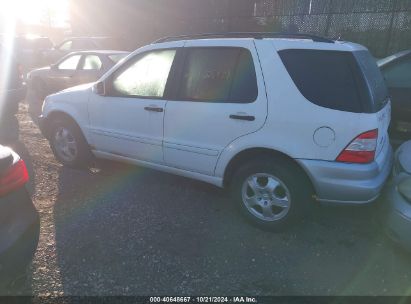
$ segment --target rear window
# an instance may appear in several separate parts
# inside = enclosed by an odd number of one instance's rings
[[[357,54],[351,52],[335,51],[311,50],[292,49],[278,52],[288,72],[296,85],[304,97],[314,104],[331,109],[357,113],[370,113],[378,111],[385,99],[379,101],[380,95],[384,92],[373,92],[381,89],[381,85],[369,85],[369,83],[374,83],[378,77],[382,77],[375,62],[372,58],[368,51],[362,51]],[[369,86],[375,96],[370,96]]]
[[[375,112],[381,110],[384,106],[388,98],[389,94],[384,78],[374,59],[368,51],[360,51],[358,52],[354,52],[354,56],[355,56],[359,64],[366,82],[369,88],[368,92],[371,92],[370,101],[372,109]]]

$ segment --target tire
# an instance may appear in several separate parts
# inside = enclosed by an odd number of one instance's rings
[[[57,119],[51,122],[50,139],[49,139],[51,148],[57,160],[65,166],[76,168],[83,168],[89,165],[92,155],[88,144],[80,128],[73,122],[68,119]]]
[[[253,224],[265,230],[280,231],[297,222],[302,216],[310,204],[311,200],[311,193],[309,184],[295,165],[287,161],[270,158],[262,158],[262,159],[249,162],[238,169],[234,175],[231,185],[231,197],[244,216]]]

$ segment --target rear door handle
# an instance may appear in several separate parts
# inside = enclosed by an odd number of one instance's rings
[[[155,107],[145,107],[144,109],[147,111],[155,112],[159,112],[159,113],[164,111],[164,110],[163,108]]]
[[[229,116],[231,120],[232,119],[239,120],[250,121],[254,121],[255,119],[255,117],[254,116],[244,115],[236,115],[234,114]]]

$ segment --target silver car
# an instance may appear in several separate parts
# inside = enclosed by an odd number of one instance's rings
[[[392,181],[389,185],[387,194],[388,202],[383,210],[386,216],[386,230],[389,237],[409,250],[411,250],[411,141],[406,141],[397,151],[395,157],[395,163],[393,171],[393,177]]]
[[[31,71],[28,75],[29,93],[27,97],[30,107],[30,113],[34,119],[40,114],[42,102],[47,95],[78,85],[97,81],[103,75],[118,62],[129,54],[128,52],[120,51],[96,50],[94,51],[89,51],[73,52],[66,56],[56,63],[50,66]]]

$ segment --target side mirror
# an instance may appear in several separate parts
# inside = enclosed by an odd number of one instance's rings
[[[50,67],[52,70],[57,70],[57,65],[55,64],[51,64]]]
[[[101,96],[105,96],[106,92],[105,83],[102,81],[98,81],[100,82],[95,83],[93,87],[93,92],[96,94]]]

